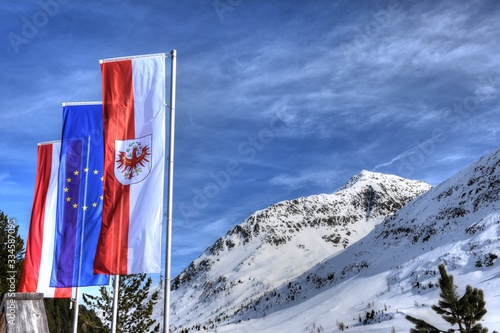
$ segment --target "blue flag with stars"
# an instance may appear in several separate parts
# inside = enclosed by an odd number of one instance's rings
[[[102,105],[99,101],[90,103],[73,103],[63,104],[63,124],[58,186],[56,221],[56,231],[54,245],[54,258],[51,277],[50,286],[56,287],[96,286],[109,284],[109,275],[93,274],[93,264],[99,236],[102,218],[103,200],[103,138]]]

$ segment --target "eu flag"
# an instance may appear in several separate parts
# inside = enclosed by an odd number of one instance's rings
[[[93,274],[93,264],[101,226],[103,203],[103,140],[102,103],[91,103],[73,103],[63,104],[63,124],[58,182],[58,187],[54,257],[50,286],[58,287],[92,286],[109,284],[109,275]]]

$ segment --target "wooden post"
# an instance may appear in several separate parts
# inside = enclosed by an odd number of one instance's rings
[[[42,293],[6,293],[2,301],[0,312],[0,333],[24,333],[28,332],[49,333],[48,326]]]

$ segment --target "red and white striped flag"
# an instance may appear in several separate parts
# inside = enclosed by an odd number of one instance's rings
[[[104,146],[104,198],[103,219],[94,264],[94,273],[113,274],[159,273],[161,269],[161,246],[165,152],[165,53],[146,56],[105,60],[101,61],[103,100]]]
[[[60,141],[59,142],[43,143],[38,145],[38,155],[36,180],[30,226],[26,249],[26,253],[18,290],[20,292],[34,292],[43,293],[44,297],[67,298],[71,298],[72,294],[72,288],[57,288],[49,287],[53,260],[54,256],[54,242],[56,223],[56,214],[59,161],[61,145]]]

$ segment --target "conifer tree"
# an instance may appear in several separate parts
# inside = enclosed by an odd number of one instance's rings
[[[158,302],[159,296],[159,290],[149,293],[152,284],[152,280],[149,276],[146,281],[146,274],[137,274],[135,275],[120,276],[119,285],[119,294],[117,333],[135,332],[159,332],[160,324],[156,324],[156,320],[152,319],[153,307]],[[102,286],[100,288],[100,296],[85,294],[83,296],[84,301],[96,312],[100,314],[104,325],[111,328],[112,310],[114,291]]]
[[[441,290],[439,303],[431,307],[436,313],[441,315],[442,318],[453,326],[458,324],[458,331],[452,328],[447,331],[442,331],[422,320],[407,315],[406,319],[415,324],[415,328],[410,329],[410,333],[429,333],[452,332],[457,331],[461,333],[487,333],[487,328],[483,328],[481,324],[476,324],[486,313],[484,297],[483,291],[467,285],[465,293],[461,298],[457,291],[457,287],[454,285],[453,276],[447,274],[444,264],[438,266],[440,274],[439,285]]]
[[[44,298],[44,305],[47,318],[48,327],[50,333],[67,333],[72,328],[74,311],[70,308],[70,302],[73,302],[68,298]],[[78,333],[106,333],[110,331],[103,326],[102,322],[93,310],[89,310],[83,305],[79,305]]]

